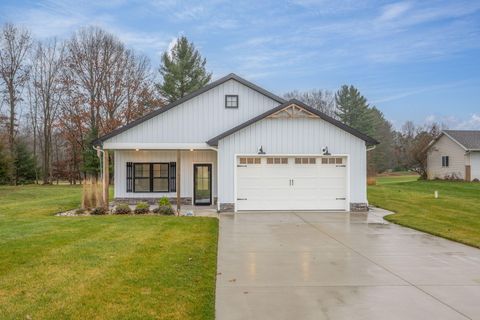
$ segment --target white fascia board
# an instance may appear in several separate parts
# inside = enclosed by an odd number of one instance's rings
[[[210,150],[214,148],[205,143],[125,143],[107,142],[103,142],[103,149],[116,150],[137,150],[135,149],[144,150],[183,150],[196,149],[194,150],[203,149]]]

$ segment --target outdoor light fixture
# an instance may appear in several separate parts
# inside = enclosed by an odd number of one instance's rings
[[[190,151],[194,151],[194,149],[190,149]]]
[[[323,155],[330,155],[329,151],[328,150],[328,146],[324,146],[326,147],[322,148]]]
[[[265,152],[263,150],[263,146],[260,146],[258,149],[258,154],[265,154]]]
[[[139,151],[138,147],[136,150],[135,148],[135,151]]]

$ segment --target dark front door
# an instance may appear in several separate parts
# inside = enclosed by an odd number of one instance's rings
[[[194,205],[212,205],[212,164],[194,164]]]

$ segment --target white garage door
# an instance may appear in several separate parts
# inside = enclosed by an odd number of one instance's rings
[[[238,156],[237,161],[237,184],[236,188],[237,196],[237,210],[345,210],[346,206],[347,175],[346,158],[331,156],[261,156]]]

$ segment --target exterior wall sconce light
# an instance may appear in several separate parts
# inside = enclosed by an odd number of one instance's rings
[[[138,152],[140,150],[138,148],[134,150]]]
[[[263,146],[260,146],[258,149],[258,154],[262,154],[260,155],[266,154],[263,150]]]
[[[326,147],[322,148],[323,155],[327,155],[326,156],[330,155],[330,154],[328,150],[328,146],[324,146]]]

